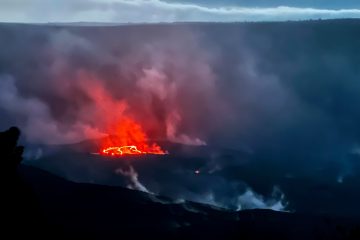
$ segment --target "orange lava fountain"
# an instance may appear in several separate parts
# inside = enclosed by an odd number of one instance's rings
[[[154,143],[150,144],[147,136],[143,130],[141,126],[134,121],[129,118],[123,120],[113,128],[112,135],[116,136],[116,137],[104,139],[102,143],[101,142],[102,147],[100,151],[101,155],[113,156],[134,155],[150,154],[163,155],[167,154],[158,144]]]

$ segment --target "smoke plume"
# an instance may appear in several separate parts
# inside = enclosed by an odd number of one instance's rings
[[[34,143],[69,143],[91,138],[98,138],[114,133],[114,126],[125,119],[131,118],[138,122],[152,138],[169,140],[175,142],[193,145],[203,145],[207,143],[199,137],[205,136],[204,132],[199,130],[200,120],[197,114],[206,114],[208,105],[216,105],[215,92],[215,76],[209,65],[209,55],[200,47],[196,36],[184,30],[186,37],[178,38],[180,33],[162,40],[145,42],[139,41],[128,47],[126,42],[118,44],[116,39],[109,45],[65,30],[44,32],[46,43],[28,58],[36,57],[35,63],[41,67],[32,69],[28,65],[21,71],[25,75],[17,76],[10,71],[4,72],[1,90],[9,93],[1,98],[1,105],[6,113],[19,120],[18,125],[24,129],[27,140]],[[196,111],[191,105],[196,98],[198,107]],[[7,104],[11,101],[12,105]]]

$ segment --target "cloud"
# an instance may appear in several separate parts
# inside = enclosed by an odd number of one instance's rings
[[[43,0],[29,1],[21,0],[13,1],[5,0],[0,3],[0,21],[9,22],[100,22],[134,23],[149,22],[205,21],[227,22],[242,21],[266,21],[289,20],[341,18],[356,18],[360,17],[360,9],[355,8],[341,9],[312,8],[308,7],[279,6],[273,7],[255,7],[225,6],[210,6],[191,3],[168,2],[159,0],[79,0],[72,1],[68,0],[55,3]]]

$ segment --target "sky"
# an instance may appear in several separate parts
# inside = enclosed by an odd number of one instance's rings
[[[0,0],[0,22],[42,23],[57,22],[85,22],[118,23],[143,23],[166,22],[226,22],[249,21],[278,21],[311,19],[356,18],[360,17],[360,1],[356,0],[195,0],[78,0]]]

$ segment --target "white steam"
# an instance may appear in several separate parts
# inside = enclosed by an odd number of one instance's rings
[[[144,192],[150,193],[150,191],[139,181],[138,174],[132,166],[130,166],[128,170],[124,170],[120,168],[116,170],[116,173],[122,175],[128,179],[129,183],[127,186],[127,188]]]
[[[247,188],[245,192],[240,194],[233,198],[219,199],[217,195],[213,192],[209,192],[206,194],[197,197],[195,201],[215,206],[220,208],[236,210],[237,211],[249,209],[270,209],[276,211],[287,211],[286,208],[288,204],[286,200],[285,201],[285,196],[278,188],[274,187],[273,193],[271,197],[266,197],[253,191],[251,188]]]
[[[276,193],[280,191],[279,189],[275,188],[274,187],[273,193],[273,197],[269,198],[268,199],[261,195],[256,193],[250,189],[247,189],[246,192],[239,196],[237,200],[237,210],[252,209],[270,209],[276,211],[285,211],[287,206],[287,202],[285,200],[285,196],[282,192],[279,197],[275,197]]]
[[[27,147],[26,149],[25,147],[25,151],[23,155],[24,159],[29,161],[38,160],[42,158],[44,154],[43,151],[43,149],[39,147],[40,148],[31,148]]]
[[[150,193],[150,197],[153,201],[165,204],[171,204],[175,203],[182,204],[186,204],[185,200],[197,202],[210,205],[216,207],[223,209],[235,210],[237,211],[249,209],[270,209],[276,211],[287,211],[288,202],[287,202],[284,194],[278,187],[274,187],[271,196],[266,197],[253,191],[250,187],[247,187],[245,191],[230,197],[224,197],[215,190],[210,188],[206,193],[183,192],[181,197],[178,196],[175,201],[166,201],[159,198],[142,183],[140,181],[138,172],[131,165],[127,170],[120,168],[115,171],[118,174],[122,175],[127,179],[128,183],[126,187],[130,189]]]

